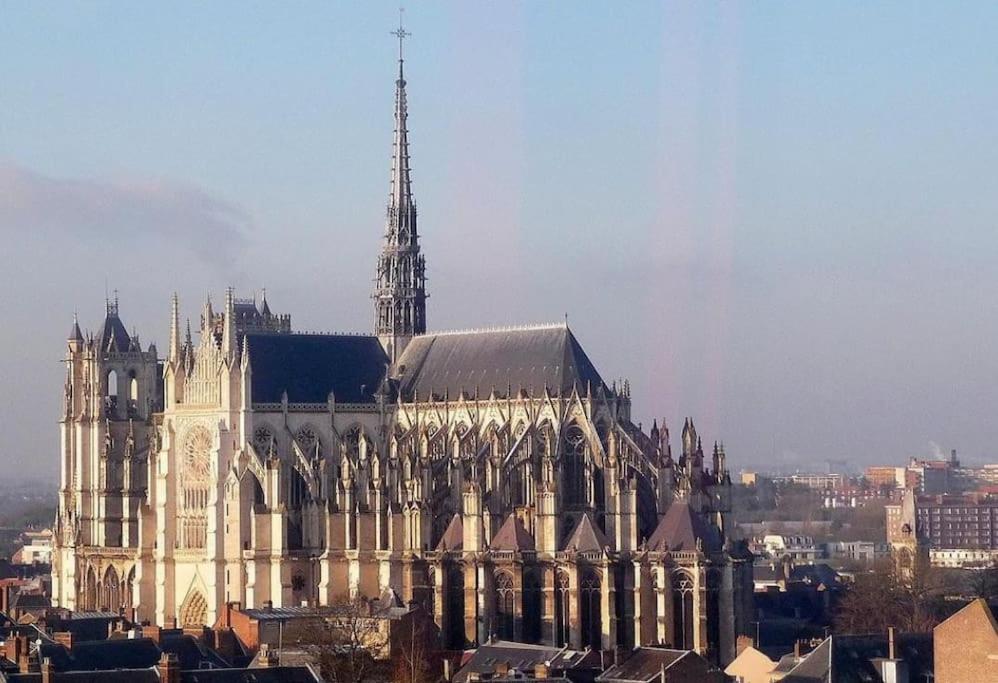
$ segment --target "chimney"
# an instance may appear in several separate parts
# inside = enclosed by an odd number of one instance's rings
[[[72,649],[74,640],[72,631],[61,631],[53,634],[53,639],[58,643],[64,646],[68,649]]]
[[[264,643],[260,645],[258,661],[259,662],[258,666],[262,668],[279,667],[279,652],[272,649],[269,644]]]
[[[506,677],[509,671],[509,663],[504,661],[496,663],[494,670],[495,674],[494,678],[501,678]]]
[[[172,653],[163,653],[163,654],[158,664],[159,676],[161,683],[179,683],[180,679],[180,668],[179,661],[176,654]]]
[[[26,658],[26,668],[22,668],[22,672],[27,673],[40,673],[41,669],[38,652],[36,651],[30,653]]]
[[[535,665],[534,670],[534,679],[547,679],[549,676],[549,667],[546,662],[542,662]]]
[[[47,657],[43,659],[41,666],[41,683],[55,683],[55,668],[50,658]]]

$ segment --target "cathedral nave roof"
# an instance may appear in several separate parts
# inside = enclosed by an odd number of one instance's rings
[[[289,402],[306,403],[324,403],[331,392],[339,403],[373,403],[375,394],[385,377],[388,359],[377,337],[371,336],[251,333],[247,335],[252,371],[252,395],[254,403],[274,403],[282,401],[282,393],[287,392]]]
[[[498,396],[522,389],[538,395],[547,387],[556,395],[568,395],[576,386],[584,392],[589,385],[594,392],[603,382],[598,372],[566,324],[490,330],[431,333],[413,338],[398,361],[401,378],[401,392],[403,397],[423,396],[448,394],[455,399],[463,390],[466,394],[487,397],[494,388]]]

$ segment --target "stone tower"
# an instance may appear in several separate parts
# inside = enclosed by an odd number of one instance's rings
[[[129,335],[119,315],[117,298],[106,302],[106,314],[98,336],[85,338],[75,320],[67,341],[66,373],[61,431],[61,482],[52,588],[59,605],[79,609],[117,609],[132,605],[133,557],[139,542],[140,509],[146,495],[148,454],[152,414],[162,409],[158,382],[160,373],[155,345],[142,350],[138,336]]]
[[[401,45],[406,33],[400,29],[397,33],[400,40],[399,69],[396,87],[393,156],[383,249],[378,259],[376,288],[374,293],[376,321],[375,330],[390,360],[394,362],[414,335],[422,334],[426,332],[425,291],[425,259],[420,253],[417,228],[417,213],[411,190],[410,165],[408,143],[406,94]]]

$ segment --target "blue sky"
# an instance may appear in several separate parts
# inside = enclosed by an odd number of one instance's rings
[[[706,439],[723,438],[734,464],[892,461],[956,447],[967,459],[994,460],[998,258],[998,125],[998,8],[988,3],[409,3],[407,60],[414,181],[430,275],[430,326],[438,329],[563,319],[564,314],[606,378],[630,377],[638,421],[664,416],[675,426],[692,414]],[[123,319],[146,340],[164,345],[170,294],[177,289],[186,312],[195,318],[205,294],[233,284],[243,296],[266,286],[269,300],[304,329],[367,330],[371,325],[370,289],[387,191],[397,5],[390,3],[0,2],[0,229],[5,247],[0,348],[1,461],[19,461],[40,474],[55,472],[63,342],[75,309],[86,326],[97,327],[106,283],[120,290]]]

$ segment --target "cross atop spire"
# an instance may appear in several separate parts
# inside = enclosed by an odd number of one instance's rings
[[[399,7],[399,27],[390,33],[398,38],[399,46],[399,50],[400,80],[402,77],[403,51],[403,42],[405,38],[410,37],[412,34],[404,29],[403,20],[404,7]]]

